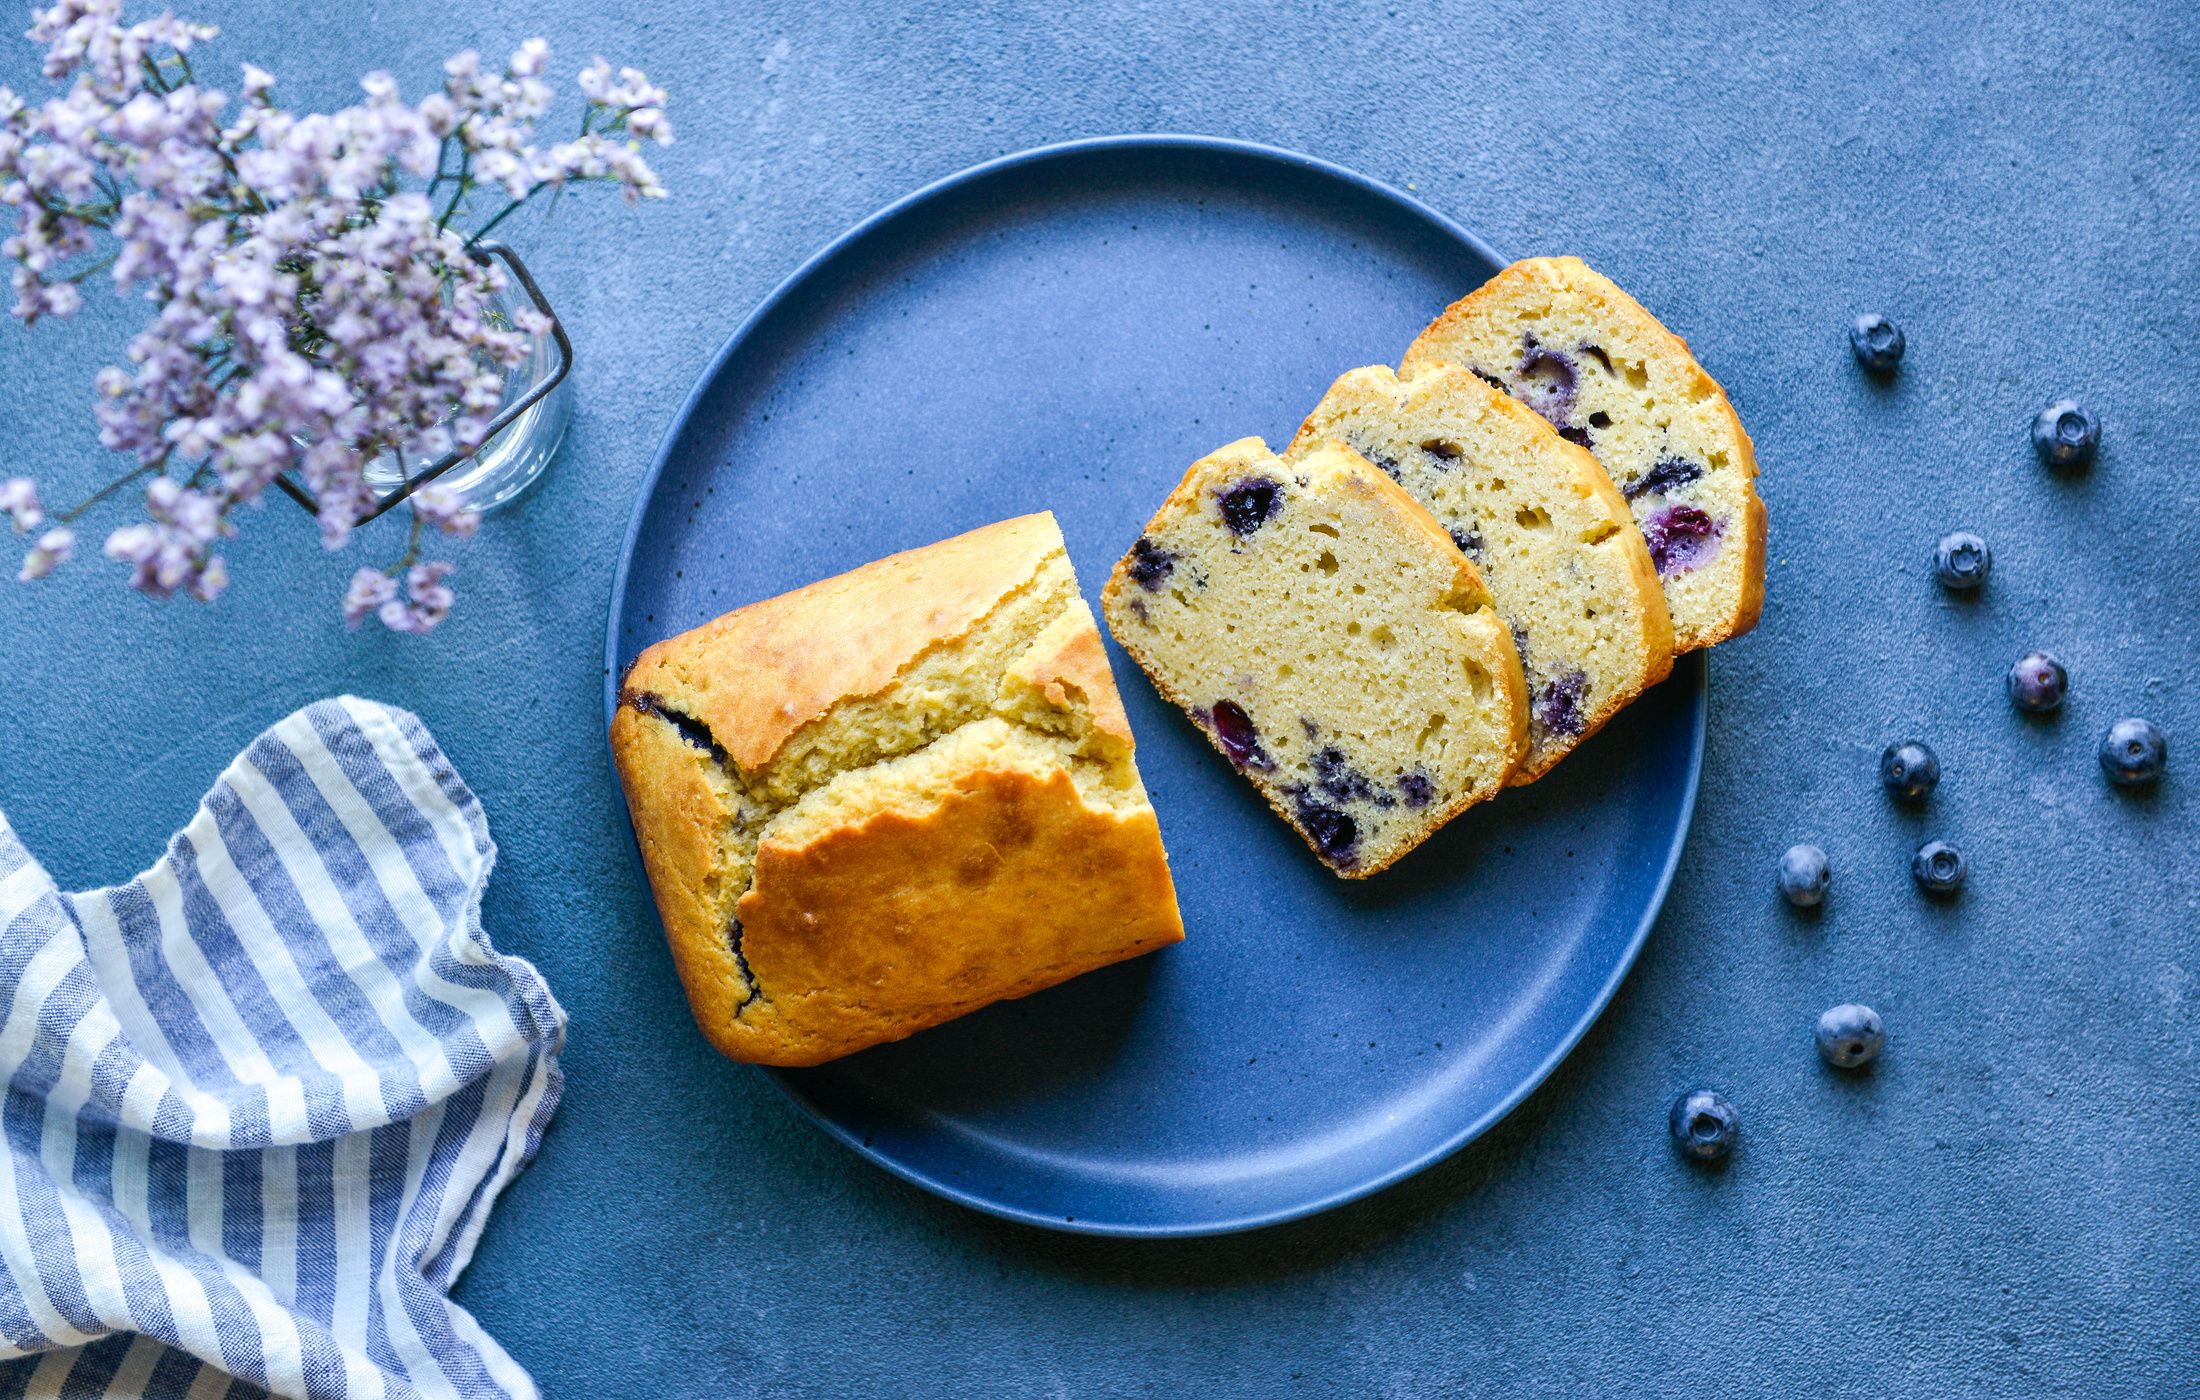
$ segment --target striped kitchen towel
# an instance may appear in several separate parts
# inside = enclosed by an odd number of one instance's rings
[[[0,1162],[0,1358],[0,1395],[200,1397],[273,1394],[307,1397],[534,1396],[533,1382],[446,1292],[471,1255],[496,1197],[531,1158],[558,1099],[564,1014],[531,964],[491,949],[479,915],[495,852],[479,804],[415,716],[349,697],[315,704],[267,730],[229,767],[158,863],[127,886],[61,894],[0,816],[0,1069],[5,1075]]]

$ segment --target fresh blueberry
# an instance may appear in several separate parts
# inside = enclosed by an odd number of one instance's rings
[[[1891,373],[1902,359],[1906,346],[1906,339],[1901,329],[1884,316],[1873,313],[1858,316],[1850,328],[1850,341],[1857,360],[1866,370],[1876,373]]]
[[[1709,1163],[1724,1159],[1733,1150],[1739,1131],[1738,1117],[1730,1101],[1710,1090],[1697,1090],[1681,1095],[1673,1104],[1669,1114],[1669,1130],[1679,1152],[1693,1161]]]
[[[2062,400],[2051,404],[2041,411],[2033,423],[2032,442],[2043,464],[2063,468],[2081,467],[2092,461],[2098,448],[2101,432],[2099,420],[2073,400]]]
[[[2166,736],[2152,723],[2142,718],[2125,718],[2112,725],[2103,738],[2099,751],[2100,766],[2110,781],[2118,786],[2133,787],[2149,785],[2158,779],[2166,761]]]
[[[1883,752],[1880,762],[1881,776],[1890,793],[1898,799],[1907,802],[1921,802],[1936,786],[1940,776],[1938,760],[1932,750],[1921,742],[1914,740],[1891,745]]]
[[[1881,1017],[1869,1006],[1851,1003],[1831,1007],[1817,1019],[1815,1034],[1819,1054],[1828,1065],[1843,1069],[1854,1069],[1867,1065],[1877,1058],[1885,1043],[1885,1031]]]
[[[2019,659],[2007,673],[2006,682],[2010,699],[2017,709],[2030,713],[2047,713],[2059,708],[2064,701],[2068,679],[2066,669],[2053,654],[2043,651],[2034,651]]]
[[[1946,895],[1955,893],[1963,883],[1967,868],[1966,861],[1959,850],[1945,842],[1931,841],[1920,847],[1913,857],[1912,872],[1917,883],[1927,894]]]
[[[1780,858],[1778,879],[1780,892],[1790,905],[1800,908],[1816,907],[1824,901],[1830,885],[1830,866],[1824,851],[1815,845],[1799,844],[1789,848]]]
[[[1148,591],[1159,591],[1173,570],[1177,558],[1175,554],[1158,546],[1148,537],[1142,535],[1134,544],[1126,572],[1132,580]]]
[[[1985,541],[1977,534],[1967,531],[1957,531],[1944,536],[1937,544],[1935,566],[1940,583],[1951,589],[1961,591],[1974,591],[1986,582],[1992,563],[1991,551]]]
[[[1219,508],[1225,522],[1232,532],[1241,537],[1249,534],[1267,522],[1280,507],[1281,488],[1277,482],[1263,477],[1249,477],[1220,494]]]
[[[1216,702],[1211,713],[1212,730],[1225,753],[1237,767],[1265,770],[1273,768],[1273,761],[1261,746],[1257,728],[1245,710],[1236,702],[1227,699]]]

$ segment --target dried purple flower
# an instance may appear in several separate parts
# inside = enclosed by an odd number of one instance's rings
[[[0,511],[9,517],[17,534],[26,534],[38,528],[45,518],[34,483],[30,478],[16,477],[0,483]]]
[[[442,580],[453,571],[453,566],[444,562],[429,562],[413,566],[407,573],[406,584],[410,602],[400,602],[392,599],[381,604],[378,615],[383,624],[393,631],[419,634],[431,630],[447,616],[453,601],[453,592]]]
[[[44,532],[27,553],[17,577],[19,581],[28,582],[43,578],[49,575],[74,553],[75,533],[66,527],[55,527]]]
[[[670,142],[663,93],[638,72],[595,60],[577,79],[588,104],[576,140],[539,147],[534,126],[551,104],[547,45],[530,38],[495,72],[469,51],[446,62],[442,90],[408,106],[389,74],[367,74],[359,104],[334,113],[291,113],[273,104],[274,75],[244,64],[237,103],[194,82],[185,54],[217,32],[167,15],[126,26],[120,0],[61,0],[36,13],[29,37],[47,46],[45,73],[68,90],[34,107],[0,87],[0,204],[15,209],[15,227],[0,249],[14,263],[15,314],[27,323],[78,309],[80,282],[105,268],[118,292],[142,294],[157,310],[128,347],[128,365],[104,368],[95,379],[100,440],[149,475],[148,522],[113,531],[104,552],[133,566],[132,584],[153,595],[212,598],[226,586],[226,565],[210,548],[280,475],[296,471],[317,494],[324,545],[339,548],[375,502],[362,468],[384,452],[421,460],[479,446],[503,400],[505,375],[525,362],[549,323],[537,312],[502,313],[503,269],[475,253],[474,244],[535,193],[581,181],[617,182],[630,201],[665,193],[641,152],[643,141]],[[405,604],[391,594],[364,606],[358,577],[344,599],[347,619],[375,611],[400,630],[426,631],[448,611],[447,564],[414,567]],[[415,495],[415,526],[469,536],[479,516],[433,488]],[[22,533],[44,520],[29,481],[0,484],[0,507]],[[481,188],[507,201],[469,236],[454,227]],[[66,544],[36,556],[42,573],[66,559]],[[87,262],[103,234],[116,245],[107,263]]]
[[[343,600],[342,609],[345,620],[355,628],[368,616],[397,597],[397,582],[385,572],[369,567],[363,567],[355,572]]]

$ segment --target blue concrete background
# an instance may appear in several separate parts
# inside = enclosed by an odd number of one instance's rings
[[[567,1099],[538,1162],[508,1195],[459,1294],[555,1395],[1123,1394],[1612,1393],[2190,1394],[2200,1382],[2200,865],[2194,861],[2200,568],[2190,544],[2199,254],[2200,31],[2171,4],[1698,6],[1687,20],[1558,1],[1478,7],[1237,6],[691,7],[555,0],[465,11],[419,0],[308,8],[257,0],[194,8],[229,31],[204,67],[260,60],[298,104],[348,102],[357,70],[380,63],[418,92],[448,50],[549,37],[565,70],[599,50],[670,86],[681,141],[661,162],[673,199],[643,211],[581,200],[512,228],[581,347],[573,434],[545,487],[459,552],[461,611],[425,641],[342,629],[333,604],[360,552],[329,559],[278,506],[229,552],[236,584],[216,608],[144,603],[95,557],[36,589],[0,589],[0,803],[64,884],[118,881],[148,862],[225,760],[271,719],[341,689],[419,711],[485,799],[503,859],[485,911],[493,937],[541,964],[573,1015]],[[1577,251],[1613,274],[1692,341],[1756,435],[1774,527],[1769,604],[1760,631],[1713,657],[1711,739],[1696,830],[1665,914],[1627,988],[1563,1070],[1493,1135],[1417,1181],[1325,1218],[1214,1242],[1140,1244],[1053,1237],[969,1215],[886,1178],[806,1128],[761,1077],[716,1060],[688,1022],[629,850],[599,735],[602,633],[614,556],[638,480],[681,397],[738,317],[817,245],[906,190],[989,156],[1071,136],[1134,130],[1204,131],[1304,149],[1413,190],[1508,252]],[[0,330],[0,466],[89,485],[108,469],[88,423],[89,379],[136,308],[103,308],[73,325]],[[1746,1142],[1724,1174],[1684,1169],[1663,1140],[1671,1096],[1705,1083],[1736,1100]],[[2172,735],[2170,779],[2151,797],[2109,791],[2091,758],[2100,730],[2121,713],[2147,713]],[[1811,1018],[1852,997],[1886,1014],[1891,1048],[1875,1075],[1836,1078],[1812,1055]],[[2029,415],[2071,393],[2107,423],[2099,467],[2056,480],[2030,459]],[[1922,816],[1891,810],[1872,779],[1879,747],[1914,732],[1939,748],[1947,778]],[[2000,696],[2001,671],[2039,644],[2070,663],[2074,698],[2058,719],[2022,722]],[[1838,873],[1823,917],[1795,918],[1771,893],[1773,860],[1794,839],[1824,844]],[[1983,599],[1953,602],[1930,579],[1931,542],[1958,524],[1984,532],[1998,559]],[[1841,338],[1848,317],[1875,308],[1906,326],[1911,355],[1892,388],[1859,376]],[[1908,853],[1929,836],[1964,846],[1973,876],[1960,900],[1929,906],[1909,886]],[[35,87],[33,50],[9,45],[0,82]],[[394,555],[394,523],[360,547]]]

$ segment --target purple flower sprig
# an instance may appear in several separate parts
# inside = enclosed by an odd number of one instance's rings
[[[101,552],[132,567],[131,584],[152,597],[216,598],[229,578],[218,545],[279,475],[295,470],[316,493],[323,545],[339,549],[375,502],[364,467],[383,453],[427,459],[477,450],[503,401],[506,374],[526,361],[549,321],[533,308],[500,309],[507,274],[474,250],[480,239],[537,194],[587,182],[616,184],[630,202],[665,194],[642,149],[671,141],[662,92],[637,71],[594,60],[576,79],[585,107],[574,139],[540,144],[535,125],[552,103],[546,44],[530,38],[496,71],[468,51],[446,62],[442,89],[407,105],[389,74],[367,74],[361,104],[333,113],[292,113],[274,103],[275,77],[245,63],[236,101],[197,82],[189,58],[217,32],[167,15],[125,25],[121,0],[61,0],[36,14],[28,37],[47,46],[44,75],[67,89],[35,107],[0,86],[0,203],[15,209],[15,228],[0,249],[13,263],[14,314],[27,324],[77,311],[85,281],[106,272],[119,294],[140,294],[155,313],[127,347],[127,364],[101,369],[94,384],[101,443],[132,458],[132,470],[49,520],[29,479],[0,482],[0,507],[18,534],[37,533],[18,578],[44,578],[72,556],[77,518],[124,487],[145,479],[145,520],[112,530]],[[449,613],[448,564],[417,561],[423,529],[470,536],[480,519],[451,493],[428,487],[409,497],[414,526],[404,559],[354,576],[342,610],[355,624],[371,613],[395,631],[426,632]],[[500,201],[469,234],[477,194]]]

